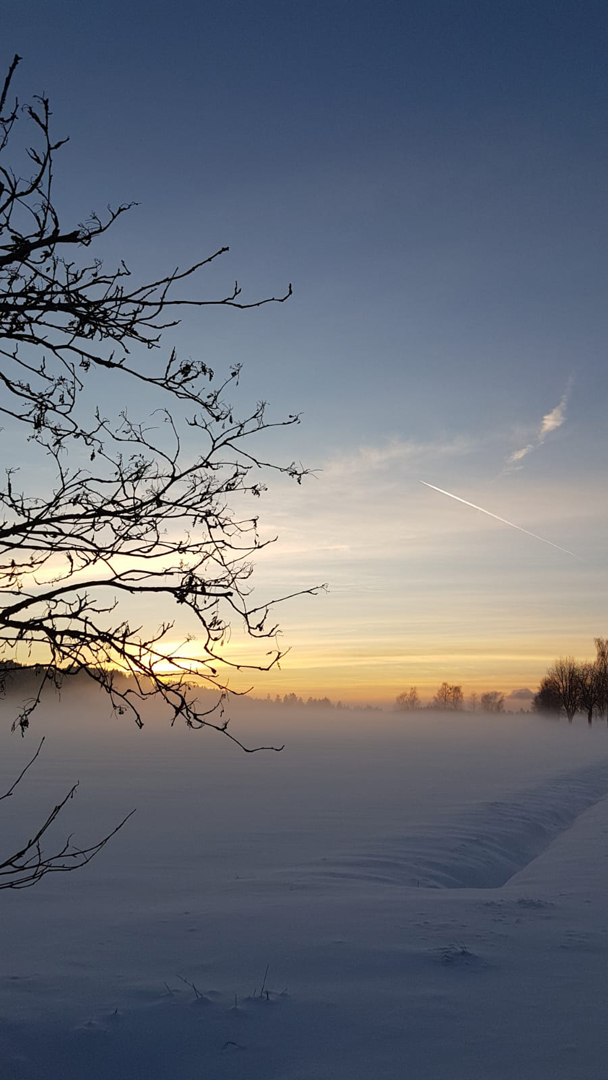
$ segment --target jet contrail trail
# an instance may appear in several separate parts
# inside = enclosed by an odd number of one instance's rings
[[[519,531],[583,562],[587,562],[582,557],[556,544],[551,541],[537,535],[477,505],[440,488],[421,480],[420,483],[463,504],[479,511]]]

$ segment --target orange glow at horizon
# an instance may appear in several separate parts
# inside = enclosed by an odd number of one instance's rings
[[[572,653],[581,659],[593,657],[593,640],[585,636],[566,644],[553,640],[532,639],[521,641],[488,642],[482,639],[442,647],[437,642],[435,651],[429,651],[430,641],[410,650],[392,641],[376,641],[377,652],[366,651],[360,643],[337,637],[327,648],[300,631],[298,643],[270,671],[257,671],[254,666],[242,670],[218,665],[218,679],[239,692],[250,687],[254,698],[294,693],[302,697],[328,697],[333,701],[391,704],[399,693],[415,685],[423,701],[430,700],[443,680],[461,685],[466,696],[496,689],[507,694],[525,688],[535,691],[544,673],[558,655]],[[254,665],[259,656],[259,643],[239,641],[238,655],[242,661]],[[197,645],[194,640],[187,645],[194,653]],[[233,651],[230,647],[225,652],[228,657]]]

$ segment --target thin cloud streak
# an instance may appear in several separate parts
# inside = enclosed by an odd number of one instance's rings
[[[587,561],[575,553],[556,544],[551,541],[536,534],[475,504],[433,485],[421,480],[419,482],[427,487],[481,512],[492,518],[552,547],[582,562]]]

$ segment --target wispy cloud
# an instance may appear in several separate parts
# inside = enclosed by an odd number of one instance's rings
[[[535,449],[534,444],[530,443],[522,448],[513,452],[508,458],[508,464],[517,465],[517,467],[521,467],[519,464],[527,455]]]
[[[419,442],[411,440],[392,439],[379,446],[363,446],[358,449],[335,457],[323,467],[325,475],[331,478],[348,474],[374,473],[381,470],[389,469],[393,466],[410,463],[418,468],[421,461],[428,462],[442,458],[469,454],[476,448],[476,444],[472,439],[465,437],[458,437],[444,442]]]
[[[543,417],[541,425],[540,437],[541,441],[551,432],[558,429],[565,422],[566,416],[566,407],[570,391],[570,387],[568,387],[560,402],[556,407]]]
[[[512,452],[506,459],[506,471],[514,471],[523,468],[523,460],[532,452],[542,446],[548,435],[560,428],[566,420],[566,411],[571,391],[571,379],[560,401],[554,408],[542,417],[535,440]]]

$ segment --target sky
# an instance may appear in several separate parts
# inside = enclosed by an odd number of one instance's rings
[[[218,295],[238,277],[246,299],[276,294],[292,281],[295,295],[287,304],[248,312],[206,310],[189,314],[170,341],[219,370],[243,362],[239,403],[268,399],[274,417],[300,411],[303,423],[275,435],[274,458],[301,461],[316,472],[299,487],[277,477],[259,508],[262,532],[280,539],[260,556],[255,579],[261,598],[328,582],[329,592],[285,603],[281,616],[286,655],[280,671],[255,681],[255,694],[289,692],[386,703],[412,684],[428,697],[444,678],[472,690],[533,688],[556,655],[591,656],[594,636],[607,634],[606,366],[607,214],[607,8],[602,2],[433,0],[200,2],[24,0],[3,10],[2,64],[20,52],[19,93],[45,92],[51,98],[57,133],[71,136],[57,167],[57,199],[67,217],[80,221],[92,210],[134,199],[140,204],[104,242],[107,259],[124,258],[135,275],[162,272],[230,244],[230,252],[204,279],[205,290]],[[423,480],[544,538],[536,539],[424,485]]]

